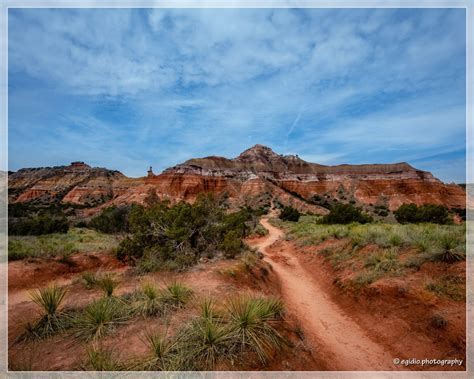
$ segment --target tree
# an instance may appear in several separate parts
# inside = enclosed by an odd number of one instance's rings
[[[339,203],[332,207],[329,214],[323,217],[322,223],[327,224],[348,224],[354,222],[367,223],[372,221],[372,217],[362,212],[361,209],[357,208],[350,204]]]
[[[280,213],[279,218],[285,221],[291,221],[296,222],[299,220],[300,216],[300,212],[296,209],[292,207],[286,205]]]

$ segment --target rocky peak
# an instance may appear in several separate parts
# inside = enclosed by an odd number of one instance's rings
[[[255,157],[281,157],[270,148],[266,146],[259,144],[257,144],[252,147],[242,152],[235,160],[244,159]]]

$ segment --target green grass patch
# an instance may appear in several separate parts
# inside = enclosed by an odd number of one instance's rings
[[[31,258],[39,258],[64,257],[77,252],[81,252],[104,251],[111,250],[119,244],[120,237],[116,236],[103,234],[89,229],[81,228],[72,228],[65,234],[58,233],[39,236],[9,236],[8,251],[8,256],[9,260],[17,260]]]

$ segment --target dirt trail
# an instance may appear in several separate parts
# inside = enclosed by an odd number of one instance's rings
[[[263,218],[260,223],[270,231],[266,239],[254,244],[264,255],[264,260],[271,264],[281,283],[282,296],[290,312],[294,313],[301,325],[306,342],[318,358],[324,361],[328,370],[393,370],[399,368],[393,364],[393,356],[384,348],[370,339],[361,327],[340,309],[338,305],[332,301],[316,278],[306,271],[300,264],[296,256],[287,251],[271,252],[268,248],[283,236],[283,232],[269,223],[267,218]]]

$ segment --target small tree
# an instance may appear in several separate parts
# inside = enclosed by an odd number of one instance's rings
[[[367,223],[372,221],[372,217],[364,213],[358,208],[354,207],[352,204],[348,204],[338,203],[331,209],[330,213],[323,217],[322,223],[327,224],[346,224],[354,222]]]
[[[299,220],[300,216],[300,212],[296,209],[290,206],[285,206],[281,212],[279,216],[279,218],[285,221],[291,221],[296,222]]]
[[[403,224],[410,223],[427,222],[441,224],[445,224],[449,222],[449,214],[447,208],[441,205],[427,204],[423,205],[419,207],[415,204],[402,204],[394,213],[396,218],[398,222]]]

